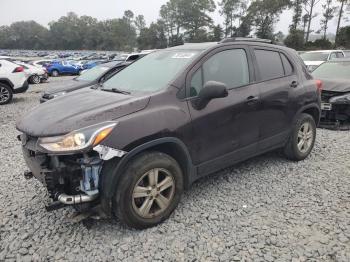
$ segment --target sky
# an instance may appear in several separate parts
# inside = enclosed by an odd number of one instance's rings
[[[50,21],[55,20],[71,11],[75,12],[79,15],[88,15],[103,20],[113,18],[122,17],[125,10],[131,9],[135,15],[143,14],[148,24],[156,20],[159,16],[159,12],[160,6],[167,2],[167,0],[89,0],[61,0],[57,1],[39,0],[0,0],[0,10],[6,10],[6,12],[1,12],[0,19],[0,25],[9,25],[13,22],[18,21],[34,20],[43,25],[47,26]],[[292,15],[290,11],[285,11],[281,16],[279,21],[275,27],[275,31],[281,31],[287,34]],[[215,24],[224,22],[218,11],[210,15],[214,20]],[[335,33],[336,27],[336,19],[330,22],[329,29],[329,33]],[[318,18],[313,21],[312,28],[317,30],[320,27]],[[322,7],[320,3],[316,9],[316,13],[322,13]]]

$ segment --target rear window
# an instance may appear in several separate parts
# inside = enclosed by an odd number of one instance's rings
[[[275,51],[265,50],[255,50],[255,56],[257,61],[257,65],[260,73],[261,80],[264,81],[282,77],[284,76],[284,70],[279,52]]]

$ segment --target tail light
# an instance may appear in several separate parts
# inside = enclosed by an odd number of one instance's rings
[[[316,86],[319,93],[321,93],[323,88],[323,82],[320,80],[316,80]]]
[[[13,73],[17,73],[25,71],[23,70],[25,69],[21,66],[17,67],[13,70]]]

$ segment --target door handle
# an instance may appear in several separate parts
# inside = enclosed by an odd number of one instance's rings
[[[249,96],[246,101],[246,102],[248,105],[252,105],[256,104],[259,100],[259,97],[255,96]]]
[[[298,87],[299,83],[297,81],[293,81],[290,85],[290,87],[294,88]]]

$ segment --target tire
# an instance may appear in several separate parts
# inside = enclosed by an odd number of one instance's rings
[[[32,84],[39,84],[41,81],[40,77],[37,75],[33,75],[29,78],[29,82]]]
[[[10,86],[3,84],[0,83],[0,105],[4,105],[10,103],[12,100],[13,96],[13,92]]]
[[[138,229],[143,229],[155,226],[167,219],[177,206],[183,192],[183,173],[178,163],[173,158],[166,154],[159,152],[147,152],[137,156],[129,162],[123,172],[115,189],[112,207],[112,211],[119,219],[123,223],[130,227]],[[158,177],[157,186],[154,182],[155,177]],[[137,188],[141,189],[138,192]]]
[[[59,71],[57,70],[53,70],[51,74],[52,77],[58,77],[59,75]]]
[[[295,161],[299,161],[303,160],[308,157],[312,150],[313,149],[316,137],[316,126],[314,118],[308,114],[302,113],[298,118],[293,126],[291,135],[284,149],[284,153],[288,159]]]

